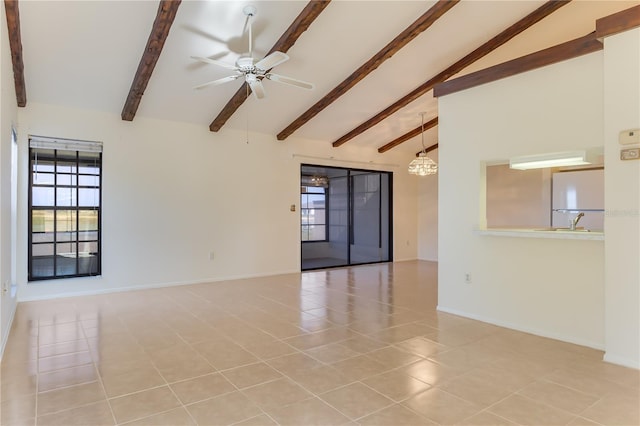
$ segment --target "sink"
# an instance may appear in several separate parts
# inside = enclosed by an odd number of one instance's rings
[[[574,230],[571,229],[567,227],[562,228],[554,227],[550,227],[546,228],[534,229],[534,231],[547,231],[568,232],[590,232],[590,230],[582,227],[579,227]]]

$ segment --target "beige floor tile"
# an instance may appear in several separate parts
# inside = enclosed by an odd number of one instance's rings
[[[102,380],[107,396],[110,398],[140,391],[164,385],[166,382],[160,374],[152,365],[148,364],[143,367],[117,374],[102,374]]]
[[[43,373],[78,366],[89,364],[93,362],[91,355],[89,351],[82,352],[78,352],[52,356],[44,358],[39,358],[39,372]]]
[[[448,347],[421,337],[416,337],[397,343],[395,346],[405,351],[425,358],[447,350],[450,348]]]
[[[331,364],[336,370],[348,378],[353,381],[358,380],[362,380],[372,376],[380,374],[389,370],[392,368],[370,358],[365,355],[361,355],[356,357],[351,358]]]
[[[226,340],[207,341],[193,345],[193,348],[203,356],[214,367],[219,370],[223,370],[254,363],[259,361],[256,357],[236,343]]]
[[[364,380],[363,383],[391,399],[395,401],[400,401],[430,388],[430,385],[421,381],[396,370],[379,375],[370,377]]]
[[[463,373],[463,370],[436,363],[429,360],[422,360],[400,368],[397,370],[403,373],[422,381],[431,385],[436,385],[459,375]]]
[[[81,339],[83,340],[78,340],[49,345],[41,346],[38,350],[38,356],[42,358],[79,352],[88,351],[89,347],[86,339]]]
[[[321,367],[323,364],[317,360],[303,353],[298,352],[296,353],[287,355],[271,359],[267,361],[270,366],[285,374],[294,374],[299,371],[306,371],[312,369]]]
[[[282,378],[269,382],[265,383],[249,388],[244,389],[242,392],[257,405],[266,411],[279,407],[307,399],[313,396],[313,395],[292,381],[286,378]]]
[[[572,420],[567,424],[570,426],[603,426],[599,423],[597,423],[582,417],[576,417],[576,418]]]
[[[519,395],[512,395],[489,408],[490,412],[522,425],[552,425],[567,424],[577,416],[571,414]]]
[[[375,333],[370,334],[370,337],[388,343],[396,343],[420,336],[427,336],[438,331],[428,326],[414,323],[410,323],[385,329]]]
[[[347,359],[356,356],[360,355],[360,353],[349,348],[339,343],[330,344],[310,349],[303,352],[322,362],[329,363],[333,363]]]
[[[515,392],[534,382],[537,378],[527,370],[517,371],[511,371],[495,366],[482,366],[466,373],[466,376],[471,377],[491,383]]]
[[[183,345],[178,345],[158,351],[152,356],[152,361],[164,379],[170,383],[196,377],[214,372],[215,369],[210,362],[191,348]]]
[[[0,379],[0,400],[3,401],[10,399],[14,399],[23,396],[37,393],[37,375],[17,375],[10,379],[5,379],[4,374]]]
[[[185,405],[211,398],[220,395],[236,391],[236,389],[221,373],[215,373],[171,384],[170,386],[181,402]]]
[[[581,416],[588,419],[602,424],[611,425],[640,425],[640,401],[637,397],[633,397],[621,395],[608,396],[599,401],[584,411]]]
[[[4,425],[7,424],[18,423],[35,417],[36,413],[36,396],[35,394],[29,395],[17,397],[3,401],[0,406],[0,423]]]
[[[85,337],[83,330],[79,322],[71,322],[67,323],[53,325],[41,326],[39,330],[38,341],[40,346],[49,345],[84,339]]]
[[[453,424],[478,413],[481,410],[479,406],[436,388],[433,388],[418,394],[404,401],[402,404],[433,421],[440,424]]]
[[[185,406],[199,426],[208,425],[224,425],[236,423],[261,415],[262,411],[248,398],[240,392],[234,392]]]
[[[291,379],[295,381],[309,391],[316,394],[323,393],[328,391],[345,385],[354,381],[347,377],[331,366],[322,365],[317,367],[303,370],[297,370],[288,374]]]
[[[513,393],[509,389],[497,383],[480,378],[474,375],[465,374],[463,375],[454,377],[438,385],[439,388],[449,393],[479,405],[489,406],[499,401]]]
[[[88,426],[86,425],[98,426],[115,425],[114,419],[108,403],[104,401],[103,401],[43,416],[37,418],[37,424],[40,426]]]
[[[345,389],[361,389],[348,396],[354,399],[373,394],[396,401],[345,424],[417,424],[428,423],[492,424],[556,422],[579,425],[640,423],[634,404],[640,399],[640,372],[602,362],[600,351],[519,332],[437,311],[437,264],[426,262],[401,262],[171,288],[156,289],[47,301],[19,303],[0,368],[0,389],[3,425],[12,416],[14,424],[37,424],[113,424],[117,412],[119,422],[150,424],[237,423],[267,425],[276,424],[276,414],[281,423],[340,424],[342,412],[316,397]],[[109,405],[99,400],[110,396]]]
[[[123,423],[151,416],[168,410],[180,406],[180,403],[168,386],[165,386],[136,393],[114,398],[109,401],[114,414],[115,418],[118,423]]]
[[[373,413],[393,404],[393,401],[361,383],[357,382],[320,395],[321,399],[351,419],[355,420]]]
[[[45,373],[40,373],[38,381],[38,391],[42,392],[73,385],[96,381],[98,378],[94,364],[88,364],[86,365]]]
[[[98,381],[86,384],[78,385],[50,391],[39,394],[37,404],[37,415],[40,416],[47,414],[69,409],[96,402],[106,400],[106,396],[102,386]]]
[[[240,389],[253,386],[281,378],[283,375],[265,363],[261,362],[261,363],[252,364],[224,371],[224,376],[228,380],[235,386]]]
[[[363,418],[359,419],[357,423],[363,426],[426,426],[435,425],[437,424],[421,416],[401,405],[395,404],[367,416]]]
[[[269,340],[271,341],[250,342],[242,345],[242,347],[257,357],[264,360],[270,359],[297,352],[297,350],[289,345],[279,340]]]
[[[493,361],[492,357],[482,353],[468,349],[464,347],[460,347],[433,354],[427,358],[439,364],[455,368],[461,371],[467,371],[477,367],[486,365]]]
[[[471,417],[461,421],[457,423],[457,425],[466,426],[505,426],[516,425],[516,424],[506,419],[486,411],[483,411]]]
[[[272,418],[265,414],[259,415],[234,424],[234,426],[277,426],[277,424]]]
[[[289,405],[272,409],[269,414],[279,424],[285,426],[296,426],[303,425],[307,426],[324,425],[341,425],[350,422],[348,418],[324,402],[317,398],[312,398]]]
[[[273,336],[279,339],[284,339],[300,335],[306,333],[306,331],[289,323],[278,321],[266,321],[257,325],[260,329],[268,334]]]
[[[399,349],[392,347],[385,347],[385,348],[367,353],[367,356],[387,366],[394,368],[403,366],[422,360],[422,358]]]
[[[181,407],[169,411],[131,422],[124,424],[127,426],[193,426],[197,425],[185,408]]]
[[[151,358],[145,355],[144,357],[135,357],[131,359],[104,360],[100,360],[96,362],[97,369],[101,377],[109,375],[116,375],[123,374],[139,370],[155,369],[155,367],[151,360]]]
[[[321,331],[301,335],[285,339],[284,342],[300,350],[305,350],[333,343],[353,337],[354,333],[347,328],[343,327],[338,328],[333,328]]]
[[[544,379],[579,391],[591,395],[599,397],[603,397],[610,394],[620,393],[624,394],[626,390],[623,386],[605,379],[592,376],[586,373],[567,369],[559,369],[545,376]]]
[[[518,393],[527,397],[557,408],[576,414],[583,412],[587,408],[595,403],[598,399],[597,397],[580,392],[551,382],[541,381],[537,381],[520,390]]]
[[[339,342],[342,345],[361,354],[363,354],[386,347],[389,344],[364,336],[358,336]]]

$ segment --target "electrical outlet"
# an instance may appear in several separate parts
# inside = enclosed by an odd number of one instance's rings
[[[465,283],[467,284],[471,284],[472,280],[471,279],[471,274],[469,273],[465,273]]]

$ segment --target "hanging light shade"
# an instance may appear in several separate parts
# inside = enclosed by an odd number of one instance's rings
[[[436,174],[438,169],[438,165],[431,159],[427,157],[426,150],[424,143],[424,112],[420,113],[422,118],[421,123],[421,139],[423,150],[419,153],[418,157],[411,161],[408,167],[408,173],[420,176],[424,176]]]
[[[420,176],[425,176],[429,175],[436,174],[438,169],[438,165],[434,161],[428,157],[425,152],[421,152],[418,157],[411,161],[408,167],[408,173]]]

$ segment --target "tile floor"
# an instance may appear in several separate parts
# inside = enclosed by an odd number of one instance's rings
[[[539,337],[437,312],[436,264],[425,262],[403,262],[244,280],[25,303],[19,304],[1,368],[1,425],[9,425],[335,425],[422,425],[445,424],[488,425],[639,425],[639,372],[602,362],[599,351]]]

